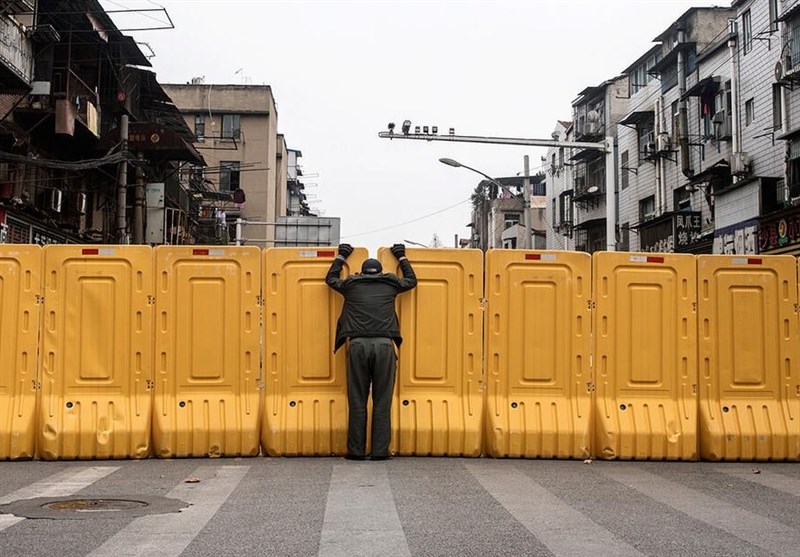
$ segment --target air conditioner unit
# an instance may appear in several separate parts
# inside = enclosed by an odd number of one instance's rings
[[[655,211],[653,211],[643,215],[643,221],[646,222],[652,220],[656,217],[656,215]]]
[[[600,126],[599,122],[595,121],[588,121],[584,126],[584,135],[594,135],[599,133]]]
[[[643,155],[646,158],[651,158],[655,156],[656,152],[656,142],[649,142],[644,144]]]
[[[52,211],[60,213],[62,206],[62,191],[57,189],[53,189],[55,190],[51,190],[50,201],[50,207],[49,207]]]
[[[671,143],[669,133],[663,132],[656,136],[656,150],[660,153],[667,152],[671,150]]]
[[[737,152],[733,154],[731,161],[731,174],[737,176],[745,176],[751,173],[751,163],[749,155],[744,152]]]

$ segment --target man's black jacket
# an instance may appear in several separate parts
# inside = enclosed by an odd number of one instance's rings
[[[371,275],[367,274],[356,274],[340,280],[340,273],[345,261],[342,257],[337,257],[333,262],[326,276],[326,284],[344,296],[344,306],[337,324],[334,351],[338,350],[348,338],[359,337],[383,337],[392,338],[398,347],[402,342],[394,301],[399,293],[413,289],[417,283],[416,276],[408,259],[404,258],[399,261],[403,279],[392,273]]]

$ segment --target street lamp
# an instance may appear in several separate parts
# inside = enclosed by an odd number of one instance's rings
[[[440,158],[439,162],[452,167],[457,168],[462,167],[472,171],[484,177],[492,183],[499,187],[521,202],[523,209],[523,225],[524,229],[522,249],[529,249],[530,245],[530,231],[528,209],[528,203],[526,197],[522,197],[511,190],[505,185],[483,172],[474,168],[470,167],[450,158]],[[527,197],[527,183],[525,193]]]

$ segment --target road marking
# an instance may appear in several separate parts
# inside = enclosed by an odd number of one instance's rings
[[[694,519],[726,532],[742,540],[765,549],[777,555],[796,556],[798,543],[800,545],[800,533],[789,527],[706,494],[629,465],[618,463],[611,466],[599,468],[600,473],[611,479],[629,487]]]
[[[192,474],[202,480],[198,483],[181,483],[168,493],[167,497],[176,498],[192,505],[178,513],[169,513],[139,517],[118,532],[99,547],[88,555],[95,557],[106,556],[122,557],[127,556],[179,556],[211,519],[236,488],[249,469],[249,466],[223,466],[213,467],[201,466]]]
[[[623,541],[579,511],[575,509],[520,471],[511,467],[486,464],[465,464],[466,468],[489,493],[518,521],[550,550],[555,556],[594,555],[606,555],[638,557],[644,555],[634,547]]]
[[[753,468],[759,468],[758,463],[754,463],[745,467],[734,467],[718,468],[717,471],[737,478],[743,480],[757,484],[796,496],[800,497],[800,480],[774,472],[762,472],[758,474],[753,473]]]
[[[96,481],[118,470],[119,466],[97,466],[88,468],[82,467],[78,468],[72,467],[0,498],[0,504],[7,504],[15,501],[40,497],[55,497],[70,496],[87,487]],[[24,517],[19,517],[9,514],[0,514],[0,532],[25,519]]]
[[[386,465],[370,462],[349,462],[334,465],[327,500],[318,556],[370,556],[374,555],[395,556],[411,556],[399,517],[389,483]]]

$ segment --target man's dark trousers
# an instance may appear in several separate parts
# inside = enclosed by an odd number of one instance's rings
[[[382,337],[371,338],[365,337],[350,338],[348,353],[348,398],[349,420],[347,454],[353,456],[364,456],[366,448],[367,414],[367,401],[371,383],[373,407],[371,457],[388,457],[391,434],[391,407],[396,371],[396,354],[393,339]]]

